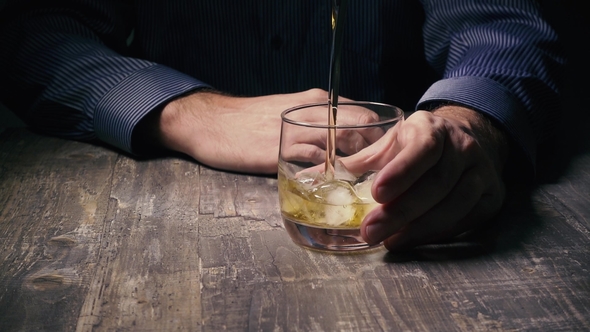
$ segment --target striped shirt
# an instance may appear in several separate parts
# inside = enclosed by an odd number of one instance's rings
[[[330,1],[307,0],[243,1],[221,0],[106,0],[46,1],[9,0],[0,17],[0,98],[29,125],[48,134],[79,140],[98,139],[133,153],[132,133],[139,121],[147,114],[176,96],[207,86],[236,95],[250,96],[302,91],[313,87],[327,89],[331,35]],[[550,133],[558,110],[559,73],[564,61],[556,34],[543,19],[537,2],[522,0],[423,0],[351,0],[345,25],[342,61],[341,95],[354,99],[392,103],[406,110],[429,109],[448,102],[468,106],[486,114],[508,133],[517,149],[515,155],[525,156],[525,164],[534,165],[537,146]]]

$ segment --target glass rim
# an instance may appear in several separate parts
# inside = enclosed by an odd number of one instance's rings
[[[341,102],[337,105],[342,106],[344,105],[353,106],[371,105],[392,108],[398,114],[390,119],[367,123],[334,125],[305,122],[306,121],[299,121],[288,118],[287,115],[295,111],[308,108],[323,106],[327,107],[330,104],[327,102],[322,102],[298,105],[294,107],[284,110],[281,114],[282,121],[291,124],[299,126],[316,128],[329,129],[331,128],[348,129],[375,127],[393,123],[394,123],[404,118],[404,113],[402,109],[394,105],[379,102],[361,101],[349,101],[345,102]]]

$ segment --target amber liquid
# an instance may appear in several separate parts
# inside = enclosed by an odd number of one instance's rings
[[[363,239],[360,232],[360,225],[367,214],[378,205],[372,199],[365,202],[362,198],[344,205],[328,204],[322,194],[321,189],[317,190],[308,188],[302,188],[301,182],[287,178],[279,164],[278,184],[280,207],[285,228],[294,242],[299,245],[312,249],[336,252],[345,252],[370,249],[380,247],[382,244],[369,245]],[[343,180],[333,180],[322,183],[323,185],[334,186],[334,182],[338,182],[337,186],[346,186],[351,184],[339,183]]]
[[[343,180],[334,179],[336,160],[336,130],[338,103],[339,57],[340,50],[333,46],[328,103],[328,129],[326,141],[326,150],[324,176],[324,180],[316,186],[309,186],[292,178],[287,177],[279,160],[278,187],[281,211],[285,227],[294,242],[303,246],[320,250],[341,251],[363,250],[375,247],[380,245],[369,245],[362,238],[360,232],[360,225],[367,214],[378,205],[372,198],[370,194],[370,186],[356,189],[354,184]],[[337,10],[333,6],[332,17],[332,29],[335,36]],[[367,187],[369,191],[367,196]]]
[[[339,180],[329,180],[316,187],[310,188],[306,188],[294,179],[288,179],[279,166],[278,181],[278,186],[280,201],[280,206],[283,216],[295,222],[299,223],[323,228],[336,229],[358,229],[366,215],[378,205],[372,198],[369,191],[363,195],[356,192],[354,186],[347,181]],[[330,195],[341,194],[347,195],[348,201],[344,204],[337,205],[330,202]]]

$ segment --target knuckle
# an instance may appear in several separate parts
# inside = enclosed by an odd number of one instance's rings
[[[321,150],[314,146],[309,146],[308,148],[304,149],[302,159],[303,157],[305,161],[314,162],[320,161],[323,159],[323,155],[322,150]]]
[[[421,137],[421,145],[424,150],[428,153],[432,153],[438,150],[439,150],[443,143],[443,139],[442,141],[441,138],[436,135],[431,134],[433,135],[425,135]]]
[[[378,116],[376,113],[369,111],[365,111],[367,112],[361,112],[359,115],[357,120],[359,124],[366,124],[375,122],[379,120]]]
[[[466,152],[472,153],[476,153],[477,151],[481,150],[481,147],[478,141],[471,136],[466,134],[464,135],[463,135],[461,140],[463,149]]]
[[[312,98],[319,101],[324,101],[326,98],[326,93],[328,93],[324,90],[319,88],[312,88],[306,91],[306,93]]]

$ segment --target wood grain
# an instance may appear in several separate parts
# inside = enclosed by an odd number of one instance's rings
[[[30,134],[24,131],[13,131],[3,135],[0,145],[1,172],[0,177],[0,286],[0,330],[72,330],[76,323],[81,304],[84,300],[94,269],[101,232],[109,194],[116,154],[90,145],[47,138]]]
[[[63,331],[222,331],[437,331],[574,331],[590,329],[590,274],[588,213],[589,154],[580,154],[556,182],[533,187],[512,187],[505,208],[487,229],[469,235],[453,243],[425,246],[404,254],[392,254],[381,248],[361,254],[330,254],[304,249],[293,244],[282,227],[278,205],[275,179],[218,171],[178,158],[138,160],[98,146],[38,136],[22,129],[9,129],[0,136],[0,331],[58,330]]]
[[[137,162],[122,156],[115,166],[107,216],[101,236],[101,245],[95,273],[90,289],[79,316],[77,330],[134,328],[132,329],[163,331],[196,327],[200,321],[200,279],[198,245],[198,203],[199,199],[198,166],[184,161],[172,161],[160,160],[148,162]]]

